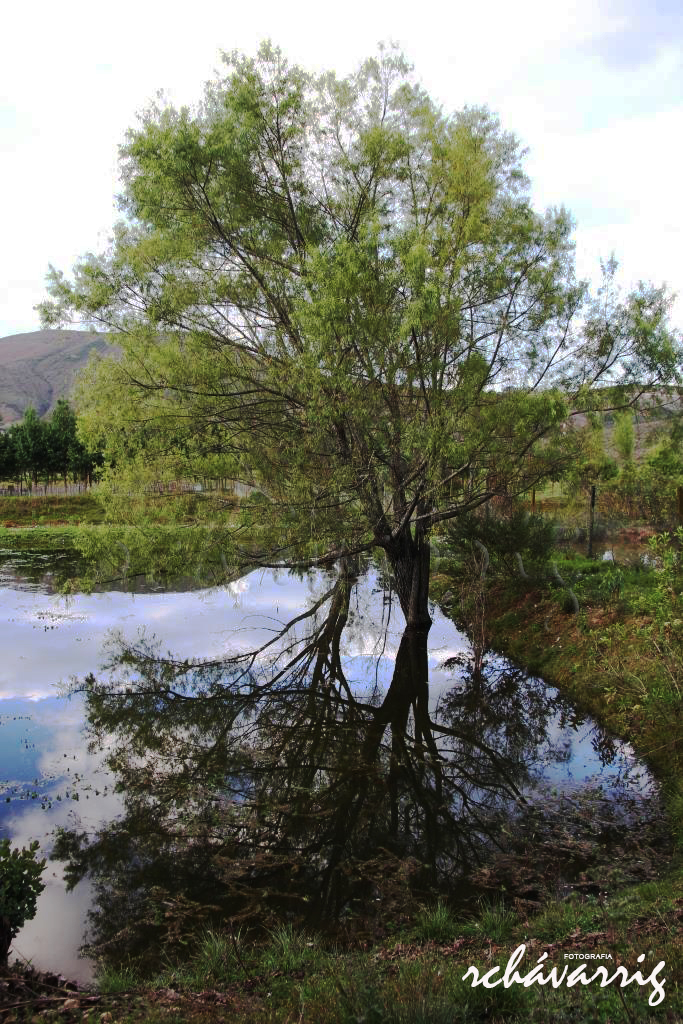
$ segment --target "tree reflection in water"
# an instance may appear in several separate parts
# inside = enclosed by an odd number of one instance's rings
[[[115,962],[174,937],[180,938],[201,919],[268,924],[284,916],[318,925],[354,913],[396,915],[410,898],[448,892],[491,845],[522,799],[520,793],[542,747],[547,756],[549,724],[565,706],[539,682],[502,668],[482,679],[460,671],[451,689],[437,700],[429,691],[427,630],[406,629],[399,642],[390,684],[384,688],[348,677],[354,660],[345,655],[344,635],[364,629],[363,590],[350,572],[335,579],[323,578],[324,588],[310,608],[289,622],[256,651],[217,661],[177,661],[143,640],[132,646],[114,640],[104,672],[84,682],[91,744],[101,748],[123,794],[125,813],[94,836],[74,831],[61,833],[54,852],[66,860],[71,883],[90,873],[96,885],[96,904],[91,916],[93,950]]]

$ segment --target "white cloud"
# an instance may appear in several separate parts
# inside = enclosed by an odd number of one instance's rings
[[[175,103],[193,102],[219,62],[218,49],[254,50],[263,37],[272,37],[291,59],[313,68],[334,67],[345,74],[382,39],[396,39],[412,60],[427,89],[448,108],[485,102],[500,113],[505,127],[516,132],[530,148],[528,164],[538,205],[565,203],[579,218],[579,264],[595,266],[594,251],[608,253],[617,237],[627,278],[664,278],[681,290],[679,247],[683,216],[677,188],[683,103],[678,5],[662,0],[646,10],[639,0],[615,0],[598,6],[585,0],[550,6],[543,0],[448,5],[429,0],[418,8],[404,0],[369,4],[351,0],[331,20],[319,3],[306,0],[285,4],[269,1],[253,6],[197,0],[191,7],[124,0],[111,10],[103,27],[101,11],[80,0],[67,0],[62,5],[14,6],[5,17],[6,46],[0,71],[0,156],[3,178],[0,207],[4,244],[0,247],[0,335],[39,327],[32,305],[44,298],[44,276],[49,262],[67,271],[81,253],[102,248],[115,216],[113,197],[117,189],[117,149],[136,114],[161,87]]]

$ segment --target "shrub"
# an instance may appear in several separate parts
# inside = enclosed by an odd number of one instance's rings
[[[520,575],[517,554],[521,556],[525,569],[530,572],[537,571],[544,567],[552,556],[554,541],[554,523],[540,515],[532,515],[519,505],[507,516],[468,514],[457,519],[448,531],[449,546],[456,549],[478,541],[485,546],[489,554],[492,569],[505,572],[510,575]]]
[[[36,912],[37,897],[45,887],[40,877],[45,867],[45,860],[37,861],[38,842],[34,841],[28,848],[10,850],[10,840],[0,840],[0,964],[6,964],[11,942],[26,921],[32,919]]]

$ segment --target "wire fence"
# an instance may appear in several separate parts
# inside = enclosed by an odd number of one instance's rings
[[[92,490],[92,486],[83,481],[75,483],[67,483],[66,488],[63,483],[58,483],[22,485],[16,485],[8,484],[0,487],[0,496],[13,496],[26,498],[37,497],[45,497],[72,496],[87,493]]]

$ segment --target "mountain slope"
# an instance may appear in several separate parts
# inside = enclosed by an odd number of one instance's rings
[[[69,397],[77,372],[85,365],[92,350],[112,351],[103,334],[73,330],[42,330],[9,336],[0,340],[0,422],[4,425],[20,420],[26,408],[31,404],[41,416],[51,411],[59,397]]]

